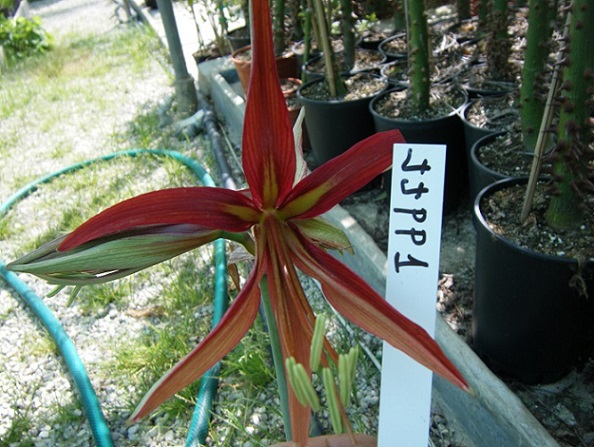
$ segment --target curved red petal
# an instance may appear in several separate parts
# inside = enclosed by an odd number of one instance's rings
[[[254,202],[265,208],[273,207],[279,204],[292,188],[295,175],[296,163],[292,129],[285,100],[282,94],[278,77],[273,49],[270,13],[267,0],[252,0],[252,55],[251,74],[247,98],[243,135],[243,166],[247,182],[250,186]]]
[[[285,230],[289,230],[275,219],[267,219],[258,229],[258,237],[264,239],[266,247],[265,256],[271,306],[276,320],[284,358],[292,357],[304,366],[309,374],[309,359],[311,343],[315,321],[315,316],[304,292],[290,255],[290,250],[287,246]],[[301,405],[292,390],[289,386],[289,402],[291,421],[292,440],[298,445],[306,445],[309,431],[311,412],[310,408]]]
[[[134,422],[147,415],[180,390],[196,380],[212,367],[236,346],[252,325],[259,310],[260,292],[258,285],[261,276],[254,269],[246,284],[215,328],[183,359],[179,362],[157,382],[152,387],[139,404],[130,419]]]
[[[107,209],[84,223],[69,235],[58,247],[58,251],[65,251],[100,237],[126,230],[153,225],[192,224],[204,226],[205,228],[216,229],[232,232],[242,232],[248,230],[259,218],[259,211],[255,209],[252,200],[241,192],[219,188],[203,187],[188,187],[161,190],[148,193],[121,202]]]
[[[307,176],[294,187],[281,208],[282,215],[286,218],[296,217],[300,219],[314,217],[326,212],[346,197],[360,189],[391,166],[392,162],[393,144],[406,142],[398,130],[393,130],[374,134],[356,144],[346,152],[322,165]]]
[[[304,239],[292,245],[295,249],[295,262],[298,268],[321,282],[323,291],[330,304],[342,315],[368,332],[386,341],[418,362],[462,389],[469,390],[468,385],[462,375],[425,330],[399,312],[393,307],[354,272],[329,254]]]

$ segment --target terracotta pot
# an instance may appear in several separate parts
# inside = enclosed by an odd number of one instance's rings
[[[230,59],[234,64],[241,84],[245,93],[247,94],[251,69],[251,59],[247,53],[252,49],[250,44],[235,51],[231,54]],[[277,71],[279,78],[297,78],[297,65],[295,56],[293,52],[288,52],[285,54],[276,58]]]
[[[374,436],[359,434],[354,435],[356,442],[354,446],[348,435],[344,434],[339,435],[332,435],[315,437],[310,439],[307,446],[303,447],[377,447],[377,438]],[[282,442],[284,443],[273,444],[271,447],[294,447],[294,442]]]

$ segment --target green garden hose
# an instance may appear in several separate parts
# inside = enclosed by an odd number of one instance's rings
[[[40,320],[55,342],[62,355],[79,391],[85,413],[89,421],[95,442],[98,447],[113,447],[113,441],[98,399],[74,345],[59,321],[39,296],[12,272],[7,270],[4,263],[0,260],[0,274],[19,295]],[[126,156],[133,157],[147,154],[172,158],[190,168],[205,186],[216,186],[206,170],[194,160],[176,151],[157,149],[153,150],[141,149],[134,149],[110,154],[81,162],[40,178],[23,187],[7,199],[0,207],[0,218],[6,214],[11,207],[37,190],[40,185],[47,183],[60,176],[71,173],[98,162],[111,160],[118,157]],[[187,446],[193,446],[203,444],[207,435],[212,403],[216,390],[219,365],[217,364],[202,379],[192,422],[187,439]],[[227,307],[227,272],[224,240],[220,239],[214,242],[215,258],[215,292],[213,326],[221,319]]]

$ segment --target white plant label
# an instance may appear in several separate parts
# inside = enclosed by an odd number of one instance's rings
[[[436,310],[436,296],[439,265],[446,150],[445,145],[395,144],[393,156],[387,272],[386,297],[389,303],[406,316],[424,328],[430,335],[434,337]],[[432,372],[384,342],[383,348],[378,437],[378,447],[427,447],[429,438],[432,380]]]

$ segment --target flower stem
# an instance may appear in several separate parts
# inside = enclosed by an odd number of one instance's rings
[[[271,305],[270,301],[267,277],[265,275],[260,282],[261,300],[264,312],[267,322],[271,348],[281,407],[285,430],[285,436],[288,442],[292,438],[290,414],[288,396],[288,391],[281,346],[278,329]]]

